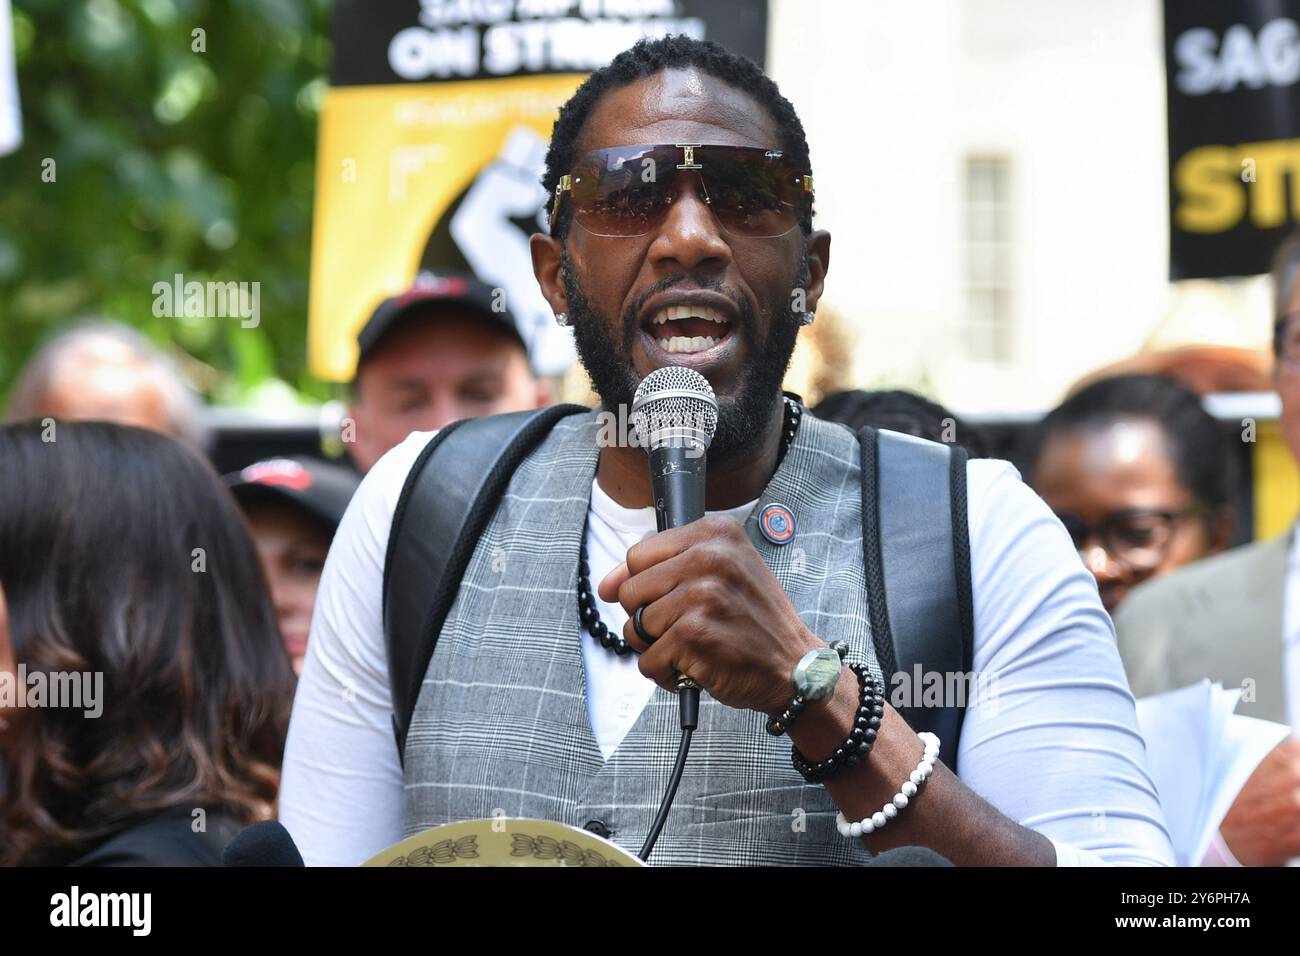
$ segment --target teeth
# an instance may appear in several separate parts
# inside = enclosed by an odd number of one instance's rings
[[[658,342],[661,348],[670,353],[686,353],[703,351],[716,345],[719,340],[712,337],[699,336],[693,337],[675,336],[668,339],[659,339]]]
[[[653,324],[662,324],[671,320],[694,317],[708,320],[721,325],[729,324],[729,320],[718,310],[705,306],[680,305],[661,308],[655,315],[653,319]]]

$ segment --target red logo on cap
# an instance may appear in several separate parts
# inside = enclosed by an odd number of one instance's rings
[[[443,297],[464,295],[467,290],[467,284],[461,277],[441,277],[423,273],[416,277],[410,290],[402,294],[397,300],[398,304],[404,305],[413,300],[434,296]]]
[[[248,482],[266,485],[287,487],[299,491],[306,491],[312,484],[312,475],[298,463],[287,459],[272,459],[248,466],[241,473],[241,477]]]

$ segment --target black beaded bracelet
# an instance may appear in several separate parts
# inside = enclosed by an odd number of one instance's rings
[[[777,736],[785,734],[789,727],[806,708],[807,702],[802,696],[796,695],[778,716],[769,718],[766,723],[766,730],[770,735]]]
[[[792,745],[792,764],[807,782],[817,784],[823,783],[832,778],[844,768],[855,766],[867,758],[876,740],[884,710],[883,688],[871,677],[865,665],[855,663],[849,665],[858,678],[860,691],[859,704],[852,729],[847,739],[828,758],[813,764]]]

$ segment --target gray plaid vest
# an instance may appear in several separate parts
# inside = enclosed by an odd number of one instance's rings
[[[670,776],[680,733],[676,697],[658,688],[610,760],[604,760],[588,722],[580,633],[576,596],[578,554],[598,459],[595,411],[563,419],[518,468],[472,556],[424,677],[406,742],[404,804],[407,836],[436,825],[495,816],[551,819],[578,827],[599,820],[618,845],[636,854],[649,830]],[[872,858],[858,841],[842,838],[835,828],[836,805],[822,787],[807,785],[791,765],[789,739],[766,734],[763,715],[722,706],[706,694],[678,795],[650,860],[659,865],[854,865]],[[880,677],[871,641],[863,570],[859,446],[851,431],[805,414],[789,451],[746,522],[747,533],[808,627],[827,642],[842,638],[852,647],[848,659],[865,662]],[[797,535],[785,546],[771,545],[757,529],[757,514],[771,501],[787,505],[797,517]]]

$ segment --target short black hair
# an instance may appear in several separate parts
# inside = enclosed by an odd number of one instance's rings
[[[1066,432],[1088,430],[1127,420],[1151,420],[1164,432],[1177,478],[1207,509],[1215,510],[1228,505],[1234,488],[1235,462],[1226,445],[1220,424],[1204,409],[1199,395],[1172,378],[1148,374],[1129,374],[1102,379],[1078,391],[1052,410],[1028,434],[1025,457],[1031,482],[1047,439]]]
[[[971,458],[988,457],[988,443],[979,429],[964,422],[942,405],[913,392],[902,390],[886,390],[868,391],[850,389],[830,394],[811,410],[816,417],[849,426],[855,432],[866,426],[891,430],[937,442],[955,444],[965,449]]]
[[[1271,268],[1271,280],[1274,292],[1274,327],[1273,346],[1275,358],[1280,360],[1287,317],[1287,307],[1294,292],[1297,277],[1300,276],[1300,229],[1291,233],[1282,243],[1275,254]]]
[[[606,66],[593,71],[559,111],[546,157],[546,167],[542,182],[550,204],[561,176],[569,172],[576,163],[575,148],[586,121],[606,93],[666,70],[694,68],[754,97],[776,122],[780,147],[787,156],[811,175],[812,171],[805,132],[793,106],[780,92],[776,84],[750,59],[730,52],[715,42],[676,34],[655,39],[643,39],[619,54]],[[563,211],[553,226],[554,237],[562,239],[567,235],[568,217]],[[811,204],[800,219],[804,233],[811,231]]]

